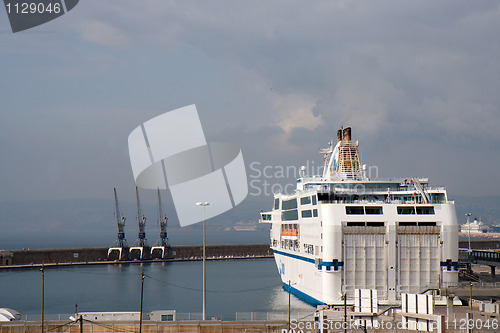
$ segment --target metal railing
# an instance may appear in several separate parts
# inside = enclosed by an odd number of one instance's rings
[[[66,321],[54,322],[47,322],[44,328],[44,333],[78,332],[81,330],[85,332],[104,332],[135,333],[139,332],[148,333],[168,332],[173,333],[191,332],[194,333],[205,333],[210,332],[214,333],[233,332],[260,332],[264,333],[279,332],[286,328],[286,321],[239,322],[204,321],[178,322],[144,322],[141,326],[139,322],[104,322],[88,321],[84,320],[82,327],[80,322],[70,322]],[[40,333],[40,323],[34,322],[2,322],[0,325],[0,333]]]
[[[285,311],[270,311],[266,312],[235,312],[234,315],[229,316],[215,315],[207,315],[207,320],[241,321],[274,321],[287,320],[289,314]],[[174,321],[202,321],[202,313],[194,312],[182,313],[176,312],[175,316],[176,320]],[[44,314],[44,321],[48,322],[53,321],[63,321],[67,322],[71,321],[70,317],[75,317],[74,313],[69,314]],[[30,322],[41,322],[41,314],[26,314],[21,316],[21,321]],[[293,316],[302,318],[303,317],[309,315],[313,318],[313,313],[305,313],[293,311]],[[144,313],[143,318],[144,320],[148,320],[147,313]]]
[[[69,314],[45,314],[44,317],[44,321],[70,321],[70,316],[74,316],[76,314],[73,313]],[[25,314],[21,316],[21,320],[24,321],[33,321],[33,322],[37,321],[41,321],[41,314]]]
[[[482,282],[472,282],[473,286],[473,288],[500,288],[500,282],[484,282],[480,281]],[[469,281],[465,281],[467,282],[460,281],[458,284],[459,287],[462,288],[470,287],[471,282]]]
[[[346,190],[353,191],[352,194],[358,193],[361,191],[365,194],[388,194],[388,187],[383,187],[379,186],[375,187],[370,186],[366,187],[363,183],[357,183],[355,187],[349,187],[348,184],[314,185],[310,187],[307,187],[307,189],[314,188],[321,193],[326,193],[331,191],[335,189],[337,193],[341,193],[342,190]],[[405,187],[395,187],[389,188],[389,193],[414,192],[415,190],[415,185],[408,185]],[[437,192],[446,190],[446,188],[442,186],[425,186],[423,187],[427,192],[431,191],[435,191]]]

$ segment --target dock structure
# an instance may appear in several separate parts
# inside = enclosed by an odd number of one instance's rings
[[[128,260],[129,258],[128,253],[130,248],[126,247],[111,247],[109,248],[108,249],[107,258],[110,260]]]
[[[172,253],[170,245],[156,245],[151,247],[150,254],[152,259],[162,259],[166,258],[171,257]]]
[[[0,250],[0,268],[13,268],[17,266],[26,266],[48,264],[59,265],[80,263],[78,264],[93,263],[108,263],[117,262],[118,259],[109,260],[108,255],[109,247],[92,247],[90,248],[41,249]],[[272,258],[273,254],[269,244],[222,244],[220,245],[206,245],[207,259],[270,258]],[[172,257],[163,259],[165,261],[177,261],[202,260],[202,245],[171,245]],[[489,241],[488,247],[496,248],[497,243],[500,245],[500,241]],[[128,253],[128,248],[123,249]],[[473,249],[476,244],[472,243]]]
[[[108,256],[110,249],[106,247],[88,248],[44,249],[31,249],[2,251],[7,259],[0,262],[0,269],[23,268],[37,267],[42,265],[49,266],[72,265],[97,264],[105,264],[139,262],[147,261],[151,262],[158,261],[193,261],[202,260],[202,245],[182,245],[180,246],[171,246],[171,256],[167,258],[158,258],[154,259],[148,256],[140,260],[136,256],[136,259],[130,258],[126,260],[112,259]],[[247,259],[256,258],[272,258],[272,252],[268,244],[236,244],[232,245],[206,245],[207,260]],[[128,253],[128,248],[124,248],[125,253]]]
[[[125,233],[124,231],[126,218],[122,214],[119,205],[116,188],[114,188],[115,213],[115,214],[118,231],[117,238],[115,242],[114,246],[109,248],[107,257],[111,260],[124,260],[129,259],[127,243],[125,237]]]
[[[459,257],[460,261],[464,263],[467,267],[467,271],[472,271],[472,265],[480,265],[489,266],[491,271],[491,276],[495,278],[495,273],[496,267],[500,266],[500,250],[479,250],[459,249]]]
[[[157,191],[158,201],[158,223],[160,227],[160,234],[159,238],[151,249],[151,258],[156,259],[162,259],[171,256],[171,249],[168,241],[167,232],[167,223],[168,219],[165,215],[162,206],[160,193],[160,189],[158,187]]]
[[[129,260],[147,260],[152,259],[150,255],[151,253],[151,247],[150,247],[146,245],[144,246],[133,246],[129,248]]]
[[[136,185],[137,216],[138,225],[139,229],[138,234],[138,238],[130,249],[130,259],[149,259],[149,254],[147,242],[145,229],[146,225],[146,217],[142,213],[139,196],[138,188]]]
[[[142,214],[141,203],[140,199],[139,198],[139,190],[137,186],[135,188],[135,192],[137,200],[137,222],[139,226],[139,234],[137,235],[137,239],[134,244],[134,247],[146,247],[148,243],[148,241],[146,238],[146,217]],[[131,250],[132,252],[132,247]]]

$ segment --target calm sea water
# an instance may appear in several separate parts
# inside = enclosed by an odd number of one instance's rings
[[[76,303],[79,311],[140,311],[140,294],[141,272],[145,272],[144,293],[144,313],[154,310],[175,310],[179,313],[202,313],[202,262],[176,262],[170,263],[104,265],[57,268],[46,268],[44,276],[45,286],[45,314],[74,313]],[[241,260],[207,261],[207,318],[215,317],[234,321],[236,312],[286,312],[288,305],[288,294],[284,291],[273,259],[249,259]],[[37,269],[32,270],[8,270],[0,271],[0,307],[10,307],[24,314],[37,315],[41,313],[41,295],[42,283],[41,272]],[[292,296],[291,304],[293,313],[302,315],[314,312],[314,308],[306,304]]]
[[[191,262],[105,265],[51,268],[45,268],[45,314],[67,314],[74,313],[76,303],[79,311],[140,311],[140,298],[141,271],[147,276],[144,285],[144,313],[154,310],[175,310],[179,313],[202,313],[202,262]],[[207,261],[207,316],[233,320],[236,313],[261,312],[286,313],[288,306],[288,295],[283,289],[279,274],[273,259],[249,259],[239,260]],[[9,307],[34,318],[41,313],[41,293],[42,285],[41,272],[37,269],[31,270],[0,270],[0,307]],[[219,232],[207,231],[207,244],[222,244],[267,243],[269,239],[268,231],[248,232]],[[168,232],[171,243],[177,245],[201,244],[201,232],[194,230]],[[39,239],[33,246],[21,246],[12,239],[10,244],[3,243],[1,247],[14,249],[25,247],[38,248],[65,247],[65,240],[57,239],[49,243]],[[314,308],[291,295],[292,312],[298,317],[314,312]],[[87,241],[75,247],[94,246],[107,246],[105,241],[98,244]]]

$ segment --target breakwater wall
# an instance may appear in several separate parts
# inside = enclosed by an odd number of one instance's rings
[[[5,250],[0,250],[0,268],[19,267],[46,265],[87,264],[92,264],[117,262],[108,257],[108,247],[98,247],[94,248],[41,249]],[[224,259],[259,258],[265,258],[272,257],[272,251],[268,244],[232,244],[228,245],[207,245],[206,250],[207,260]],[[140,261],[175,261],[202,260],[203,250],[202,245],[180,245],[171,247],[171,251],[167,257],[163,259],[153,259],[147,256]],[[494,250],[496,249],[500,250],[500,240],[471,240],[471,248],[476,249]],[[459,248],[468,248],[468,241],[459,241]],[[125,260],[120,260],[120,262],[138,262],[125,255]],[[150,248],[144,248],[145,252],[150,251]],[[129,251],[129,248],[124,248],[124,251]]]
[[[480,250],[500,250],[500,240],[498,239],[477,240],[472,238],[470,242],[471,248],[471,249]],[[460,240],[459,243],[459,248],[468,248],[469,243],[468,240]]]
[[[108,247],[98,247],[96,248],[78,248],[56,249],[34,249],[12,250],[0,250],[0,268],[35,266],[42,265],[91,264],[117,262],[108,258]],[[208,260],[223,259],[258,258],[272,257],[272,251],[268,244],[239,244],[235,245],[206,245],[206,255]],[[171,254],[167,258],[159,259],[152,259],[149,257],[139,261],[173,261],[202,260],[203,252],[203,248],[201,245],[171,246]],[[130,260],[120,260],[120,262],[135,262],[138,260]],[[150,247],[144,249],[145,252],[150,251]],[[123,251],[128,251],[128,248],[124,248]]]

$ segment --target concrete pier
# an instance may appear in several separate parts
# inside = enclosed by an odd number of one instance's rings
[[[150,248],[144,250],[145,255],[141,257],[136,255],[128,256],[122,255],[123,260],[119,260],[119,255],[111,258],[108,257],[108,247],[88,248],[48,249],[32,249],[0,251],[0,257],[5,259],[0,261],[0,269],[7,268],[23,268],[42,265],[49,266],[84,264],[102,264],[118,262],[136,262],[177,261],[202,260],[202,245],[186,245],[184,246],[171,246],[171,252],[167,258],[158,258],[154,259],[150,254],[151,252]],[[206,250],[207,260],[237,259],[248,258],[268,258],[272,257],[272,251],[268,244],[237,244],[233,245],[207,245]],[[123,252],[129,252],[129,248],[123,248]]]

